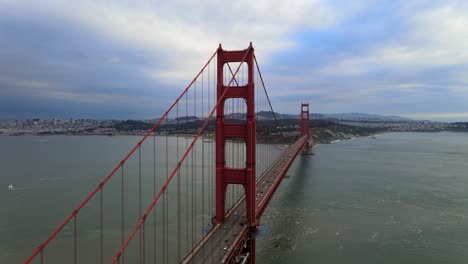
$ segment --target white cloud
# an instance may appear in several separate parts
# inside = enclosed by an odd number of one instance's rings
[[[345,58],[336,62],[332,63],[328,65],[325,65],[318,70],[315,74],[323,76],[360,76],[367,73],[371,69],[368,64],[375,63],[372,58],[355,58],[351,57],[349,58]]]
[[[410,40],[414,43],[419,43],[421,46],[421,57],[426,59],[422,63],[428,62],[434,64],[466,64],[468,57],[468,29],[468,3],[460,1],[452,1],[443,6],[420,13],[415,16],[413,20],[414,29]]]
[[[361,54],[356,54],[342,58],[322,68],[318,73],[328,76],[363,76],[374,70],[386,69],[393,70],[419,71],[441,66],[468,65],[468,3],[459,1],[449,1],[442,5],[424,10],[414,10],[414,16],[407,18],[409,27],[408,34],[402,38],[387,42],[374,44],[367,53]]]
[[[39,89],[44,88],[50,88],[54,86],[51,83],[42,81],[30,80],[16,80],[18,81],[14,81],[14,85],[18,87],[27,88]]]
[[[45,1],[30,1],[4,2],[11,7],[27,9],[49,14],[82,24],[100,34],[145,51],[150,55],[158,56],[165,55],[169,60],[162,62],[166,70],[156,69],[147,69],[148,77],[165,78],[182,78],[186,80],[193,76],[209,56],[217,47],[218,43],[223,43],[223,47],[229,49],[242,49],[247,47],[250,41],[254,43],[258,57],[263,58],[282,50],[294,47],[295,43],[287,37],[298,30],[322,28],[334,24],[342,15],[324,1],[314,0],[280,1],[253,1],[245,0],[228,2],[211,0],[199,1],[137,1],[102,2],[86,0],[71,3],[62,1],[45,0]]]
[[[444,89],[453,98],[468,98],[467,79],[465,69],[468,65],[468,3],[460,1],[444,1],[430,7],[423,0],[407,1],[397,1],[397,9],[389,11],[382,19],[369,15],[375,7],[385,1],[372,2],[363,0],[351,1],[300,0],[294,1],[241,0],[228,2],[211,0],[193,1],[95,1],[87,0],[71,2],[48,0],[39,1],[27,0],[8,1],[0,0],[0,8],[13,11],[25,17],[37,15],[51,17],[54,22],[73,23],[84,28],[83,30],[114,41],[128,53],[134,53],[144,58],[145,64],[134,69],[147,78],[180,85],[180,90],[192,79],[221,41],[225,49],[244,49],[252,40],[261,65],[266,64],[276,72],[282,72],[277,75],[265,71],[264,75],[270,94],[274,97],[299,97],[312,100],[322,100],[323,110],[331,112],[371,105],[376,109],[385,103],[411,106]],[[346,45],[339,41],[346,36],[333,35],[345,30],[365,35],[366,30],[355,26],[360,23],[371,26],[375,23],[377,29],[386,23],[387,16],[392,22],[388,22],[389,28],[381,27],[383,31],[395,32],[395,36],[381,42],[371,40],[373,36],[368,36],[362,46],[355,49],[343,46],[344,51],[331,49],[335,53],[325,55],[317,54],[318,60],[305,63],[316,69],[305,67],[295,69],[295,62],[288,59],[287,63],[276,65],[269,64],[271,58],[282,51],[298,48],[301,54],[307,54],[309,48],[299,43],[304,36],[323,45],[314,35],[314,30],[325,31],[331,27],[331,34],[338,39],[337,46]],[[84,101],[88,99],[54,90],[48,96],[70,100]],[[103,59],[109,64],[120,63],[128,65],[125,56],[119,57],[110,51]],[[429,72],[439,67],[457,67],[452,73],[437,77],[438,71]],[[390,29],[394,19],[401,19],[407,28]],[[338,23],[354,15],[359,22]],[[25,83],[24,86],[41,87],[42,83]],[[287,108],[288,101],[278,108]],[[458,110],[446,108],[447,113]],[[146,61],[155,61],[152,65]],[[282,67],[289,70],[280,71]]]

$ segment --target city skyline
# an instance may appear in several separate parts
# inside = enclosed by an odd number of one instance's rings
[[[359,112],[384,115],[398,115],[418,119],[453,121],[468,121],[468,95],[466,70],[468,66],[468,14],[468,4],[461,1],[440,1],[434,4],[423,1],[325,1],[262,2],[239,1],[231,6],[221,2],[211,1],[156,3],[141,1],[136,4],[131,1],[107,2],[82,1],[71,4],[59,1],[16,1],[0,0],[0,119],[48,118],[150,119],[160,115],[221,42],[226,49],[245,49],[249,42],[253,42],[275,110],[282,113],[296,113],[298,100],[310,102],[312,112],[325,113]]]

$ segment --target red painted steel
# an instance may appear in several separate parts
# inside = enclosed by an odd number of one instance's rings
[[[231,51],[223,50],[220,44],[217,55],[217,96],[219,103],[216,109],[217,116],[216,125],[216,214],[214,220],[215,224],[223,222],[225,218],[226,196],[228,184],[239,184],[244,187],[246,202],[246,216],[249,228],[249,239],[247,245],[247,250],[250,254],[249,263],[255,263],[255,241],[254,236],[257,228],[255,196],[256,192],[256,138],[255,105],[254,58],[254,51],[251,42],[249,48],[242,51]],[[246,159],[245,170],[233,170],[226,167],[226,140],[229,138],[241,138],[245,140],[246,148]],[[245,100],[247,107],[247,116],[246,121],[240,125],[225,124],[224,111],[225,101],[230,98],[241,98]],[[231,87],[224,85],[224,65],[233,62],[246,63],[248,68],[248,76],[247,85],[239,87]]]
[[[257,216],[258,220],[261,217],[269,202],[273,196],[276,190],[292,164],[292,163],[295,159],[291,159],[285,164],[280,173],[280,176],[277,177],[271,188],[270,188],[265,196],[266,197],[264,201],[260,204],[259,205],[257,211]],[[302,149],[304,149],[309,142],[310,137],[306,137],[305,141],[300,148],[296,149],[298,150],[292,155],[295,157],[299,154]]]
[[[311,137],[310,130],[310,121],[309,104],[307,103],[302,103],[301,106],[300,122],[300,126],[301,136],[306,136],[309,138]],[[309,139],[304,147],[304,151],[308,151],[310,147],[309,143]]]
[[[121,245],[112,259],[112,263],[123,263],[123,255],[131,240],[139,233],[139,262],[145,263],[146,238],[145,233],[147,218],[152,210],[155,219],[155,205],[163,198],[163,260],[168,263],[168,251],[170,234],[167,225],[169,221],[167,209],[167,193],[169,184],[177,175],[177,259],[181,260],[180,170],[185,160],[192,159],[192,217],[191,248],[195,249],[194,228],[197,222],[196,214],[197,200],[193,198],[194,184],[197,172],[193,167],[197,162],[197,157],[192,156],[196,150],[197,139],[202,138],[206,128],[216,112],[215,136],[215,164],[212,164],[215,169],[216,183],[209,186],[215,188],[215,202],[213,215],[212,221],[216,224],[215,229],[226,219],[226,203],[236,203],[234,191],[240,194],[243,187],[245,195],[245,206],[246,226],[229,255],[235,254],[245,256],[250,264],[255,263],[255,238],[259,219],[300,149],[308,149],[310,139],[309,104],[301,104],[300,132],[302,137],[294,144],[301,147],[295,152],[283,152],[285,158],[288,154],[289,162],[278,163],[271,153],[256,153],[256,98],[261,106],[260,111],[271,111],[279,130],[279,124],[272,107],[251,43],[246,50],[230,51],[224,50],[220,46],[193,80],[163,115],[124,158],[99,184],[53,233],[40,245],[24,263],[28,264],[38,256],[43,263],[44,247],[73,219],[73,259],[76,264],[78,259],[77,240],[77,221],[79,211],[99,192],[100,224],[99,237],[100,263],[104,263],[104,220],[103,205],[104,185],[121,169]],[[176,126],[179,126],[179,102],[185,98],[185,110],[188,111],[187,99],[189,89],[194,85],[194,115],[197,116],[197,80],[201,75],[201,100],[202,108],[201,112],[203,123],[190,144],[186,143],[186,151],[179,157],[179,143],[178,135],[176,151],[177,162],[172,171],[168,170],[168,145],[166,133],[166,179],[158,192],[156,188],[156,177],[154,180],[153,198],[146,210],[142,209],[142,161],[141,150],[142,144],[164,120],[166,124],[171,110],[176,110]],[[127,160],[134,154],[138,154],[138,204],[139,220],[126,238],[124,236],[124,166],[127,167]],[[257,193],[256,162],[257,158],[265,164],[272,162],[281,168],[279,176],[265,194],[266,198],[257,206]],[[212,109],[209,103],[205,120],[203,110],[203,72],[209,65],[216,58],[217,67],[216,101]],[[226,152],[234,153],[234,146],[227,147],[226,140],[243,139],[245,143],[245,167],[227,168]],[[238,119],[234,124],[225,119],[225,104],[227,99],[243,99],[247,110],[244,112],[244,105],[236,101],[241,113],[247,113],[245,118],[240,124]],[[204,181],[204,145],[201,144],[202,181]],[[263,90],[256,90],[255,77],[256,68]],[[242,65],[247,65],[247,82],[244,86],[244,72],[239,74]],[[201,206],[202,224],[201,233],[204,233],[203,219],[205,210],[203,202]],[[242,162],[239,152],[239,144],[237,144],[237,165]],[[240,63],[234,73],[229,63]],[[236,186],[231,193],[227,198],[228,185]],[[156,262],[156,235],[154,235],[154,257]],[[254,96],[257,91],[264,92],[263,96]],[[153,136],[153,153],[156,153],[155,140]],[[225,64],[231,75],[225,76]],[[203,198],[205,192],[202,185],[201,194]],[[188,241],[189,232],[187,232],[187,247],[190,247]],[[231,80],[225,85],[225,77]],[[156,175],[156,167],[154,167],[154,178]],[[187,229],[189,215],[187,210]],[[186,127],[188,113],[186,113]],[[152,231],[156,234],[156,228]],[[259,187],[259,191],[264,189]]]
[[[214,221],[217,223],[224,221],[225,215],[226,191],[229,184],[241,184],[245,189],[247,200],[247,217],[250,225],[257,226],[254,218],[255,214],[255,144],[256,140],[255,129],[254,75],[253,53],[254,51],[251,45],[247,50],[241,51],[225,51],[220,45],[217,55],[217,96],[219,103],[216,110],[217,115],[216,126],[216,215]],[[226,166],[226,140],[229,138],[244,138],[246,145],[246,165],[245,170],[239,170],[235,173],[230,173],[230,171]],[[224,85],[224,64],[232,62],[245,62],[248,67],[248,84],[243,87],[231,87]],[[230,124],[226,123],[224,116],[225,101],[230,98],[241,98],[245,99],[247,106],[247,120],[241,124]],[[247,54],[244,59],[239,54]]]
[[[187,157],[193,148],[196,142],[204,131],[209,122],[218,108],[224,101],[219,99],[218,99],[217,103],[211,112],[210,112],[205,121],[198,131],[197,135],[196,135],[186,151],[178,162],[176,166],[172,172],[168,177],[164,184],[156,196],[146,210],[124,243],[119,250],[114,256],[111,264],[117,264],[124,251],[132,239],[140,229],[145,222],[147,217],[151,212],[160,198],[168,187],[173,178],[181,167],[184,161]],[[253,48],[250,46],[247,50],[236,53],[237,57],[241,53],[243,56],[240,62],[244,62],[250,53],[253,52]],[[243,63],[241,63],[238,67],[234,75],[231,79],[227,86],[225,86],[229,88]],[[220,95],[221,99],[225,97],[226,94],[229,89],[224,89]],[[255,174],[253,180],[255,183]],[[253,132],[255,136],[255,129]],[[219,52],[220,48],[216,51]]]
[[[295,144],[300,144],[288,157],[288,161],[283,165],[281,165],[281,170],[278,174],[273,183],[268,189],[262,201],[258,204],[257,211],[257,219],[261,219],[260,218],[277,189],[285,175],[295,159],[299,154],[306,144],[310,139],[309,137],[305,136],[294,142],[291,146]],[[249,236],[248,228],[244,228],[239,234],[235,241],[234,245],[230,252],[224,259],[226,263],[240,263],[236,259],[241,255],[246,256],[245,246],[251,238]],[[251,258],[252,257],[251,252],[247,252],[249,253],[248,257]],[[264,181],[261,176],[258,182]],[[274,161],[272,166],[279,161]],[[255,251],[252,252],[255,254]]]
[[[176,106],[181,99],[187,92],[197,79],[203,72],[216,55],[217,50],[210,58],[200,71],[188,86],[184,90],[179,97],[177,97],[173,104],[169,108],[154,124],[153,126],[122,160],[93,190],[79,205],[51,234],[46,240],[42,242],[32,254],[25,260],[24,264],[29,264],[36,256],[41,255],[42,260],[42,254],[44,249],[71,220],[76,218],[81,209],[100,191],[101,191],[103,187],[125,163],[147,138],[151,135],[167,116],[170,111]]]

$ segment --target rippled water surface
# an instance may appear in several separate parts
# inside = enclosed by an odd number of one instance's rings
[[[316,155],[299,157],[289,172],[290,177],[284,181],[262,219],[261,235],[257,243],[257,263],[457,263],[468,263],[468,134],[458,133],[394,133],[371,138],[360,138],[341,142],[331,145],[320,145],[313,149]]]
[[[468,133],[396,133],[379,136],[375,139],[367,137],[344,141],[331,145],[321,145],[314,148],[315,156],[299,156],[289,171],[290,177],[284,180],[261,220],[257,257],[258,263],[392,263],[468,263]],[[73,209],[77,204],[137,141],[139,137],[78,137],[53,136],[49,137],[0,137],[0,263],[21,263],[26,257]],[[89,224],[80,221],[80,241],[84,241],[84,235],[97,237],[96,229],[97,223]],[[8,184],[13,184],[16,189],[12,192],[8,191]],[[65,236],[70,237],[70,230],[65,230]]]

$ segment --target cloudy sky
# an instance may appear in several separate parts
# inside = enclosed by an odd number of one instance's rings
[[[0,118],[117,118],[153,118],[159,116],[196,73],[221,42],[226,49],[243,49],[253,42],[275,110],[286,113],[297,113],[299,101],[309,101],[313,112],[329,113],[360,112],[438,120],[468,120],[468,1],[355,0],[255,1],[248,0],[230,1],[205,0],[193,1],[104,1],[0,0]]]

